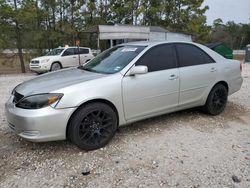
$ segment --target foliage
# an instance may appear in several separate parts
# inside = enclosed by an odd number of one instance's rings
[[[204,14],[208,7],[200,8],[204,0],[97,0],[99,1],[91,0],[26,0],[18,1],[17,9],[15,12],[13,0],[0,0],[0,27],[1,31],[0,38],[0,48],[14,48],[16,44],[14,25],[14,20],[18,20],[18,25],[23,43],[23,48],[44,49],[49,49],[61,45],[68,44],[72,45],[76,39],[78,32],[83,30],[88,27],[99,24],[122,24],[145,25],[156,25],[164,27],[172,31],[185,32],[193,34],[195,40],[203,42],[207,40],[209,29],[206,25],[206,18]]]
[[[219,18],[215,20],[214,21],[211,34],[211,42],[221,42],[225,44],[232,49],[243,49],[246,45],[250,43],[250,24],[237,24],[231,21],[230,21],[225,24],[223,24],[222,20]]]

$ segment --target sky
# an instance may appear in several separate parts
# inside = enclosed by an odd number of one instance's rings
[[[207,23],[208,25],[212,25],[214,20],[218,18],[222,18],[223,23],[225,23],[229,21],[233,21],[236,23],[250,23],[250,0],[204,0],[203,6],[204,5],[208,5],[209,9],[206,13],[207,19]]]

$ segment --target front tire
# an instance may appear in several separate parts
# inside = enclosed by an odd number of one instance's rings
[[[218,84],[214,86],[210,92],[205,105],[204,107],[204,111],[209,114],[214,115],[218,115],[223,112],[226,106],[228,97],[228,92],[227,88],[223,85],[222,84]]]
[[[95,103],[91,103],[86,105],[81,108],[74,114],[69,123],[68,132],[68,139],[80,148],[86,150],[93,150],[98,149],[106,145],[113,137],[117,128],[117,118],[116,114],[112,108],[104,103],[97,102]]]

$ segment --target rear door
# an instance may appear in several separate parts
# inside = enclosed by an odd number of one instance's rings
[[[148,67],[148,73],[139,75],[131,76],[124,76],[122,83],[123,97],[123,101],[125,114],[125,118],[128,120],[139,119],[145,116],[150,115],[154,115],[159,113],[168,111],[178,106],[179,86],[179,72],[177,66],[176,58],[174,49],[172,44],[165,44],[154,47],[150,49],[137,61],[135,65],[144,65]]]
[[[194,106],[199,103],[200,103],[207,89],[211,87],[211,85],[215,83],[217,72],[217,65],[213,59],[206,53],[198,47],[192,44],[178,43],[177,42],[176,47],[178,56],[178,60],[180,68],[180,91],[179,106]]]
[[[90,57],[90,50],[87,48],[81,48],[79,49],[81,58],[81,63],[86,63],[86,61],[92,59],[92,57]]]

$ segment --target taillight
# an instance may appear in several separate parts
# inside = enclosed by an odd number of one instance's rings
[[[241,73],[243,69],[243,64],[241,62],[240,64],[240,69]]]

